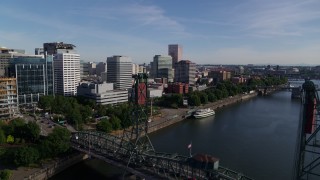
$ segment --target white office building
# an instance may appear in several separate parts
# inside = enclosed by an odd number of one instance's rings
[[[99,84],[90,82],[83,82],[78,86],[77,91],[77,95],[80,96],[94,100],[97,104],[106,105],[110,104],[111,105],[126,102],[128,102],[128,91],[126,90],[113,90],[113,84],[111,83],[103,83]]]
[[[128,89],[132,88],[132,61],[130,57],[124,56],[115,56],[111,57],[108,57],[107,60],[107,82],[110,83],[114,83],[114,89]]]
[[[77,93],[77,87],[80,81],[80,55],[74,52],[74,51],[59,49],[57,53],[58,54],[54,54],[54,73],[55,93],[60,95],[67,96],[75,96]]]

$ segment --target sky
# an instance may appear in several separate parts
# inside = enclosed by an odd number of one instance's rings
[[[130,56],[135,63],[150,63],[154,55],[163,54],[168,55],[168,44],[179,44],[183,46],[183,59],[192,61],[198,64],[269,64],[286,65],[291,64],[320,65],[320,0],[181,0],[64,0],[0,0],[0,46],[17,49],[25,49],[27,53],[33,54],[36,47],[41,47],[46,42],[64,42],[76,45],[82,60],[98,62],[105,61],[109,56],[118,55]]]

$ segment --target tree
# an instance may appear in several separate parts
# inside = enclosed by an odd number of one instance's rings
[[[207,104],[208,102],[208,95],[206,93],[202,92],[200,94],[200,98],[201,104]]]
[[[197,94],[192,94],[189,98],[189,102],[191,106],[200,106],[201,104],[201,102],[199,96],[195,95]]]
[[[209,92],[208,95],[208,101],[213,102],[214,102],[218,99],[217,98],[212,92]]]
[[[112,129],[115,130],[117,130],[121,128],[121,121],[118,117],[114,116],[112,116],[109,121],[110,121],[111,125],[112,125]]]
[[[79,125],[82,125],[82,117],[79,109],[77,108],[74,109],[74,110],[67,114],[66,118],[67,118],[69,123],[72,124],[76,125],[76,128],[78,131]]]
[[[108,133],[112,131],[112,126],[110,122],[108,122],[110,121],[106,119],[102,119],[96,126],[96,127],[98,131],[102,131]]]
[[[83,106],[81,104],[80,108],[80,112],[82,117],[82,121],[84,122],[88,122],[88,121],[92,116],[93,112],[92,114],[92,109],[91,107],[87,105]]]
[[[14,143],[14,137],[12,135],[8,135],[7,137],[7,141],[6,139],[7,143],[11,144]]]
[[[171,97],[171,103],[175,103],[179,106],[181,106],[183,103],[183,98],[182,94],[173,94]]]
[[[221,90],[217,89],[215,89],[214,93],[218,100],[219,100],[223,98],[223,94]]]
[[[38,108],[39,107],[45,111],[47,110],[51,110],[53,105],[54,100],[54,96],[40,96],[38,104]]]
[[[22,137],[23,135],[23,128],[25,124],[24,120],[20,118],[17,118],[11,121],[10,122],[6,129],[6,134],[11,134],[15,136],[16,137]]]
[[[33,122],[27,122],[29,123],[25,125],[25,134],[27,139],[33,142],[34,142],[38,139],[40,135],[40,130],[41,132],[39,125],[37,123]]]
[[[0,179],[3,180],[9,180],[11,176],[11,174],[12,174],[10,170],[6,169],[2,170],[0,172]]]
[[[103,105],[99,104],[96,106],[96,112],[99,117],[105,116],[107,114],[107,110]]]
[[[6,141],[6,137],[4,132],[1,128],[0,131],[0,144],[4,144]]]
[[[46,158],[53,157],[53,153],[52,150],[53,152],[52,146],[53,148],[53,143],[46,139],[46,140],[41,141],[40,145],[38,147],[39,154],[41,158]]]
[[[64,128],[63,128],[58,127],[54,128],[52,133],[48,135],[47,139],[48,139],[53,156],[55,156],[62,153],[67,152],[65,151],[69,150],[70,144],[70,142],[69,144],[71,134],[68,130]]]
[[[37,161],[39,158],[39,154],[38,150],[32,147],[22,147],[15,151],[14,156],[14,163],[19,166],[24,165],[29,165],[29,164],[37,162]]]

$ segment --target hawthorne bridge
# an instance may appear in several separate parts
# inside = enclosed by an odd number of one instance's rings
[[[191,157],[184,156],[177,154],[173,154],[153,151],[145,146],[134,146],[134,141],[130,140],[126,141],[121,137],[96,131],[80,131],[72,133],[71,144],[72,147],[91,156],[102,160],[114,166],[119,167],[125,170],[129,173],[133,174],[141,178],[150,179],[186,179],[190,178],[195,179],[202,179],[249,180],[251,179],[242,174],[220,166],[216,167],[214,163],[216,159],[208,155],[199,155]]]

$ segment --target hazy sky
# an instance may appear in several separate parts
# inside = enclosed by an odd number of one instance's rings
[[[183,48],[183,57],[197,63],[226,64],[309,64],[316,65],[320,64],[320,0],[120,0],[4,0],[0,0],[0,45],[11,48],[26,49],[27,53],[34,53],[34,47],[41,47],[44,42],[53,42],[60,41],[77,45],[77,50],[83,60],[88,61],[105,61],[108,56],[117,55],[124,55],[132,57],[133,61],[137,63],[150,62],[155,54],[167,54],[168,44],[181,44]]]

